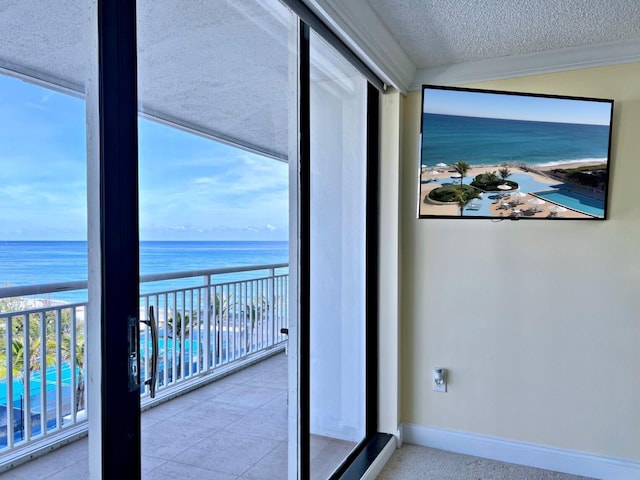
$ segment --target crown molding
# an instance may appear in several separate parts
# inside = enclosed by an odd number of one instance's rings
[[[504,57],[439,67],[425,68],[417,71],[409,90],[419,90],[423,84],[446,85],[455,85],[549,73],[611,65],[636,62],[640,61],[640,39],[627,41],[611,42],[592,45],[566,48],[550,51]]]
[[[317,15],[378,75],[388,84],[403,92],[407,91],[412,81],[415,77],[416,69],[415,65],[392,34],[365,0],[304,0],[305,4]]]

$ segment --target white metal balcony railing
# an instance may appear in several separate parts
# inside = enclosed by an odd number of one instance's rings
[[[149,387],[143,385],[149,374],[152,349],[151,335],[147,326],[140,325],[141,405],[146,407],[208,380],[214,371],[226,371],[261,352],[283,346],[287,336],[280,332],[288,324],[288,264],[274,264],[257,266],[147,275],[141,277],[140,320],[148,319],[149,306],[154,306],[158,324],[158,379],[155,399],[149,398]],[[72,303],[55,302],[42,297],[55,293],[84,290],[86,299],[87,281],[0,288],[0,466],[20,452],[39,444],[48,445],[72,430],[79,432],[86,430],[86,353],[85,346],[87,301]]]

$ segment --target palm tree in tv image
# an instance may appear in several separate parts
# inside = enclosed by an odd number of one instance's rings
[[[505,184],[509,176],[511,176],[512,172],[510,170],[507,165],[503,165],[498,171],[498,174]]]
[[[463,161],[452,164],[452,166],[456,172],[460,175],[460,185],[462,185],[463,181],[471,167],[470,166],[467,162],[461,162]]]
[[[453,191],[454,197],[454,201],[458,206],[461,218],[464,214],[464,211],[467,206],[472,200],[481,198],[479,193],[476,189],[470,188],[464,188],[456,187]]]

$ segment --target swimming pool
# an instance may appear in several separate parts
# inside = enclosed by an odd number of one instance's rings
[[[496,218],[496,215],[490,211],[491,205],[501,192],[485,192],[480,199],[474,199],[464,211],[464,216],[469,217],[489,217]],[[538,190],[543,190],[553,187],[548,183],[543,183],[538,181],[531,175],[523,173],[514,173],[508,178],[519,184],[519,190],[526,193]],[[450,178],[442,178],[435,181],[443,185],[455,182]],[[463,183],[468,184],[474,179],[470,176],[464,179]],[[478,208],[469,208],[473,204]]]
[[[532,194],[554,203],[591,216],[599,218],[604,218],[604,201],[573,192],[565,187],[561,184],[553,183],[543,183],[537,180],[531,175],[523,173],[515,173],[508,178],[519,184],[519,191]],[[464,212],[464,216],[496,217],[491,213],[490,208],[492,203],[500,192],[485,192],[481,199],[474,199],[469,206],[474,205],[474,208],[466,208]],[[450,178],[443,178],[436,181],[442,185],[450,184],[455,182]],[[474,179],[471,177],[466,177],[462,183],[468,184]]]
[[[586,214],[601,218],[604,218],[604,201],[596,199],[573,192],[570,190],[563,189],[561,190],[554,190],[548,191],[532,192],[533,194],[549,201]]]

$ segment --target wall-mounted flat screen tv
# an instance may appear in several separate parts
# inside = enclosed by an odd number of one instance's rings
[[[419,218],[605,219],[607,215],[607,198],[609,181],[611,129],[613,100],[424,85],[422,94],[421,149],[419,168]]]

